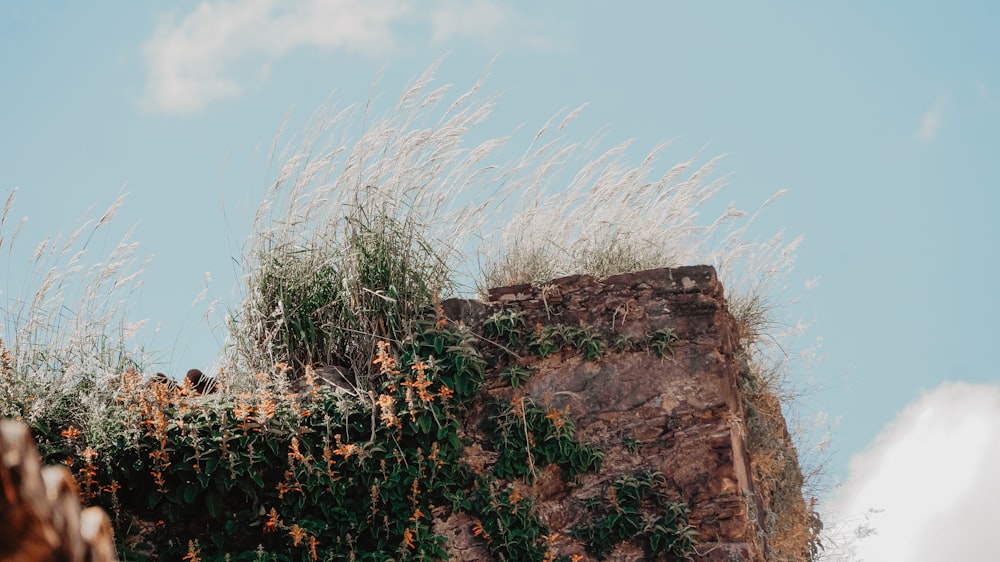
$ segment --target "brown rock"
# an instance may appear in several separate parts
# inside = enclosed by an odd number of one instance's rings
[[[671,496],[690,507],[690,523],[697,528],[699,546],[695,561],[763,561],[765,549],[758,536],[759,502],[753,486],[742,426],[745,411],[737,386],[738,333],[713,267],[699,266],[644,271],[598,279],[577,274],[539,285],[522,285],[492,289],[489,304],[449,303],[448,316],[477,328],[489,314],[500,309],[524,312],[527,325],[588,325],[606,344],[623,335],[642,340],[664,327],[675,332],[674,352],[661,358],[649,350],[619,352],[608,348],[600,362],[587,361],[575,350],[564,350],[542,359],[531,356],[518,359],[535,372],[517,391],[536,403],[569,411],[577,426],[577,437],[606,452],[600,473],[582,475],[569,487],[545,471],[532,488],[537,512],[555,534],[568,538],[571,527],[580,524],[586,499],[602,496],[617,477],[655,469],[665,475]],[[642,560],[642,550],[625,543],[610,554],[609,560]],[[492,380],[485,397],[509,400],[516,390]],[[560,549],[562,554],[583,552],[579,546],[571,544]],[[489,439],[466,427],[480,444]]]

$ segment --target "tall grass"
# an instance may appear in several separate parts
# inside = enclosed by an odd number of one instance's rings
[[[141,368],[146,358],[132,340],[144,323],[130,321],[129,301],[141,286],[141,275],[150,258],[140,260],[137,254],[137,244],[131,241],[132,229],[123,235],[104,256],[93,257],[108,240],[110,225],[125,198],[120,195],[100,217],[85,220],[68,235],[60,233],[41,241],[27,257],[16,246],[25,220],[14,222],[12,214],[17,190],[10,190],[0,220],[0,253],[6,258],[4,292],[0,301],[0,345],[4,354],[3,373],[0,382],[0,415],[27,419],[54,418],[72,421],[88,433],[88,437],[98,444],[102,441],[101,428],[108,417],[114,380],[127,370]],[[28,264],[19,263],[26,257]]]
[[[478,164],[503,143],[494,139],[471,147],[462,146],[466,134],[484,120],[489,112],[490,104],[470,104],[479,85],[444,107],[447,86],[429,90],[433,69],[416,81],[387,116],[378,119],[369,113],[369,106],[323,111],[314,116],[313,125],[299,143],[292,144],[275,158],[284,162],[259,207],[244,252],[245,291],[242,306],[233,313],[227,363],[231,372],[264,372],[277,362],[292,361],[297,368],[309,365],[336,365],[350,369],[361,387],[366,387],[377,339],[396,341],[404,338],[413,319],[455,288],[454,269],[459,260],[459,243],[484,224],[493,198],[488,194],[478,203],[457,204],[461,197],[499,181],[491,167]]]
[[[628,141],[590,159],[594,144],[569,144],[563,136],[583,108],[557,115],[537,132],[521,157],[503,160],[499,153],[512,137],[496,138],[472,145],[467,140],[489,116],[494,101],[479,95],[480,84],[448,101],[449,86],[433,88],[434,67],[409,87],[389,114],[374,117],[369,106],[329,107],[316,114],[302,139],[272,151],[271,161],[283,162],[260,205],[244,251],[245,299],[234,315],[229,354],[232,371],[260,371],[286,359],[301,363],[337,363],[358,368],[373,352],[372,336],[392,339],[405,332],[406,322],[435,299],[474,285],[482,294],[489,287],[522,282],[538,282],[575,272],[601,276],[640,269],[706,262],[719,264],[725,276],[746,274],[743,258],[764,247],[741,239],[750,221],[732,206],[706,221],[698,213],[724,186],[713,174],[718,158],[699,164],[693,158],[656,174],[664,144],[651,151],[637,166],[627,165]],[[780,248],[784,258],[792,257],[793,244]]]

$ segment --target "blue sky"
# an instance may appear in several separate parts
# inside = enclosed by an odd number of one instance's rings
[[[582,138],[602,132],[611,143],[635,137],[637,158],[661,141],[674,140],[663,157],[666,165],[700,154],[727,156],[717,169],[728,178],[720,200],[753,210],[780,188],[790,192],[761,215],[753,232],[763,238],[781,229],[805,238],[781,299],[792,303],[787,319],[812,323],[797,348],[816,348],[820,357],[799,375],[819,388],[800,404],[804,418],[822,412],[840,423],[833,430],[832,474],[843,484],[828,503],[849,511],[844,520],[857,521],[857,509],[879,508],[874,524],[890,530],[909,509],[900,498],[877,499],[859,492],[880,473],[871,467],[905,440],[906,416],[928,407],[942,420],[970,418],[997,428],[997,402],[974,400],[997,391],[1000,371],[993,353],[1000,299],[988,280],[997,278],[1000,127],[1000,5],[991,2],[625,3],[450,1],[405,2],[303,1],[191,2],[28,3],[2,0],[0,4],[0,191],[19,188],[13,215],[29,217],[21,237],[29,247],[50,234],[71,229],[92,204],[98,214],[122,192],[129,194],[116,223],[133,225],[143,254],[153,254],[134,312],[160,328],[148,345],[173,373],[212,364],[225,333],[201,320],[206,302],[192,304],[210,271],[209,297],[236,305],[237,260],[256,204],[268,180],[265,157],[286,113],[289,133],[301,132],[314,110],[331,97],[346,103],[362,103],[374,92],[393,102],[405,84],[444,56],[436,81],[466,89],[487,72],[485,90],[499,99],[481,134],[501,137],[520,125],[532,132],[559,110],[590,102],[572,130]],[[861,542],[862,557],[879,561],[878,541],[901,540],[885,533]],[[893,458],[936,453],[933,441],[918,443]],[[1000,439],[998,428],[964,450]]]

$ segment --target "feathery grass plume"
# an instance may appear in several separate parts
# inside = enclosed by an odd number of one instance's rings
[[[351,369],[360,389],[367,390],[376,340],[399,341],[408,335],[412,321],[430,307],[434,300],[455,290],[454,268],[461,258],[457,241],[467,240],[489,217],[490,187],[503,182],[492,166],[480,164],[504,143],[493,139],[471,147],[463,146],[465,135],[487,117],[491,102],[472,103],[479,83],[442,110],[447,86],[431,90],[434,66],[406,90],[394,110],[381,119],[369,115],[369,106],[319,112],[298,147],[282,154],[279,159],[284,162],[257,211],[251,235],[244,250],[246,291],[241,308],[232,315],[228,357],[229,372],[268,372],[274,363],[289,361],[298,369],[310,365],[337,365]],[[472,191],[484,198],[464,206],[457,200]]]
[[[0,415],[23,418],[27,421],[51,427],[70,421],[87,433],[88,440],[96,446],[103,444],[102,429],[109,414],[113,385],[108,384],[124,372],[141,366],[144,360],[141,351],[130,346],[129,339],[141,328],[141,323],[128,321],[128,302],[141,286],[141,274],[149,260],[138,261],[136,244],[130,241],[132,230],[128,231],[102,261],[89,261],[91,246],[107,241],[107,231],[124,198],[120,195],[99,220],[85,221],[66,238],[61,234],[48,238],[35,247],[28,264],[13,263],[23,257],[14,246],[22,221],[11,234],[6,231],[7,219],[15,201],[12,190],[0,219],[0,253],[7,243],[6,289],[21,290],[15,294],[5,293],[0,304],[0,328],[5,355],[3,376],[0,380]],[[11,273],[25,271],[23,279],[11,279]]]
[[[704,205],[718,195],[724,180],[713,176],[719,157],[698,166],[693,158],[656,175],[657,160],[666,145],[657,146],[636,167],[628,164],[625,157],[631,142],[620,143],[588,162],[589,147],[561,146],[558,141],[541,141],[552,121],[534,137],[541,147],[528,153],[543,160],[516,185],[514,211],[500,231],[483,244],[481,294],[493,286],[547,282],[550,278],[574,274],[587,274],[599,277],[643,269],[705,263],[717,265],[746,355],[747,406],[752,415],[749,447],[756,462],[755,480],[770,502],[766,508],[779,518],[765,527],[769,532],[769,557],[778,560],[800,560],[815,554],[820,522],[803,498],[796,446],[785,431],[785,415],[792,420],[794,401],[802,392],[797,379],[789,376],[788,355],[783,347],[794,333],[784,321],[779,286],[792,268],[800,237],[787,242],[782,231],[760,243],[747,235],[759,213],[785,192],[779,191],[750,216],[731,205],[707,222],[700,217]],[[559,126],[560,131],[578,113],[574,110]]]
[[[722,188],[724,179],[714,174],[719,157],[700,163],[697,156],[658,173],[658,160],[667,145],[657,146],[635,166],[628,162],[629,140],[599,153],[600,135],[583,144],[567,143],[563,135],[584,107],[557,114],[538,131],[521,157],[505,163],[496,161],[509,136],[466,147],[467,134],[487,118],[493,101],[478,99],[479,83],[444,109],[448,86],[432,89],[434,66],[411,86],[389,114],[374,119],[369,106],[320,111],[299,145],[276,158],[284,163],[259,208],[246,250],[244,302],[232,319],[228,373],[270,372],[274,364],[290,360],[297,367],[326,364],[351,367],[361,392],[373,388],[371,365],[377,339],[396,341],[406,336],[415,317],[460,285],[470,249],[481,270],[473,282],[481,293],[494,286],[543,282],[562,275],[584,273],[600,277],[641,269],[703,263],[715,263],[725,284],[749,359],[762,418],[781,414],[781,399],[789,399],[782,341],[787,336],[774,295],[781,278],[790,270],[799,240],[786,241],[781,233],[761,243],[747,238],[755,217],[730,205],[707,221],[700,215]],[[790,468],[776,464],[764,481]],[[794,459],[794,446],[785,439],[779,444]],[[777,426],[761,423],[762,430],[775,432]]]

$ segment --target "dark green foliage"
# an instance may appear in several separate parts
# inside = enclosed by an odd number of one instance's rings
[[[337,365],[349,367],[362,390],[377,390],[380,381],[372,381],[368,362],[374,354],[377,340],[402,341],[415,329],[411,324],[424,316],[439,296],[451,288],[447,266],[431,245],[422,226],[377,211],[370,213],[360,208],[342,219],[337,240],[319,239],[304,243],[304,247],[286,245],[269,245],[260,249],[257,266],[250,274],[251,294],[234,320],[233,332],[243,336],[237,343],[237,352],[244,367],[253,370],[267,369],[279,361],[287,362],[297,369],[310,365]]]
[[[588,552],[602,561],[619,544],[631,541],[638,541],[649,555],[664,555],[673,560],[689,560],[694,552],[694,530],[687,522],[686,508],[681,504],[670,501],[663,492],[665,481],[662,475],[654,472],[618,478],[609,488],[606,498],[596,498],[587,506],[599,516],[589,524],[576,527],[571,531],[572,536],[584,542]]]
[[[608,345],[592,327],[585,324],[574,326],[561,324],[537,325],[528,332],[523,312],[519,311],[503,310],[492,315],[484,324],[484,335],[512,355],[523,349],[540,358],[545,358],[566,347],[571,347],[579,350],[586,361],[599,361],[604,357]],[[673,343],[678,339],[670,327],[664,327],[652,333],[646,338],[635,338],[626,334],[618,334],[610,345],[618,352],[652,350],[660,357],[674,353]],[[523,379],[519,373],[506,373],[515,385]]]
[[[644,347],[645,342],[638,341],[634,338],[626,334],[620,334],[614,339],[613,346],[618,352],[635,351],[641,349]]]
[[[257,289],[261,300],[281,313],[270,315],[263,320],[268,324],[267,331],[273,334],[270,344],[273,356],[286,358],[294,364],[300,365],[332,361],[327,351],[330,347],[329,324],[332,310],[344,308],[340,300],[341,273],[331,265],[317,265],[313,263],[315,257],[310,250],[301,249],[283,253],[275,252],[261,267]],[[281,261],[275,256],[281,255]]]
[[[35,429],[47,464],[70,460],[86,500],[113,514],[121,560],[179,560],[193,554],[203,561],[233,560],[299,562],[343,558],[346,552],[358,560],[439,560],[445,558],[444,539],[433,532],[431,512],[442,508],[466,512],[478,519],[480,535],[497,560],[543,560],[548,553],[544,537],[550,532],[532,512],[530,500],[516,492],[516,481],[534,476],[532,468],[557,463],[569,478],[600,467],[602,453],[574,439],[575,428],[566,411],[544,410],[530,403],[498,412],[500,460],[485,473],[474,474],[463,460],[462,417],[479,394],[487,368],[470,332],[438,318],[411,322],[412,334],[395,345],[380,343],[374,366],[382,382],[368,404],[323,386],[296,397],[233,393],[202,399],[158,383],[144,386],[127,377],[120,392],[121,422],[116,443],[99,455],[88,455],[84,439],[61,423]]]
[[[532,372],[530,369],[517,364],[514,364],[507,367],[500,372],[501,377],[502,377],[509,381],[513,388],[518,388],[521,382],[525,380],[531,376]]]
[[[483,331],[485,336],[511,350],[519,349],[523,344],[526,326],[523,311],[503,310],[492,315],[484,322]]]
[[[676,335],[668,326],[654,331],[649,341],[649,347],[655,351],[658,357],[664,357],[668,351],[672,357],[674,354],[673,344],[677,339]]]
[[[540,358],[544,358],[561,349],[565,342],[562,337],[562,333],[558,326],[551,325],[543,327],[536,327],[529,340],[528,347],[533,354]]]
[[[567,410],[544,409],[523,398],[515,398],[512,403],[494,402],[497,414],[489,418],[487,426],[496,436],[496,448],[499,455],[494,471],[499,478],[510,479],[522,477],[531,482],[538,470],[549,464],[559,464],[567,478],[572,479],[582,472],[599,470],[604,453],[575,439],[575,424],[569,419]]]
[[[491,554],[496,560],[515,562],[525,561],[541,562],[545,559],[546,550],[543,539],[547,529],[532,511],[532,501],[514,488],[497,491],[496,481],[480,481],[473,494],[472,499],[473,512],[478,514],[478,521],[473,530],[474,534],[484,539]]]

